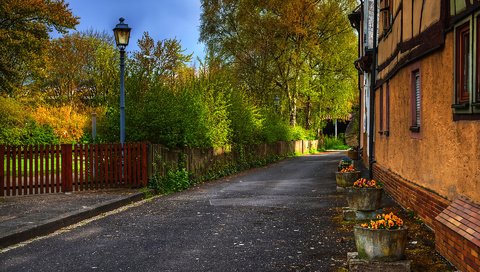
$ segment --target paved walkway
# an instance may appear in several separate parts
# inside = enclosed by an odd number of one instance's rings
[[[264,168],[252,170],[228,179],[206,183],[186,191],[165,197],[158,197],[122,212],[94,221],[66,232],[0,253],[0,266],[2,271],[335,271],[345,263],[347,252],[354,250],[353,233],[342,230],[332,219],[339,214],[339,208],[346,205],[344,197],[336,192],[334,173],[341,154],[336,153],[324,155],[305,156],[287,160]]]
[[[113,190],[91,191],[78,192],[69,194],[52,194],[21,196],[0,198],[0,248],[24,241],[39,235],[44,235],[60,228],[80,221],[110,210],[112,210],[143,198],[144,194],[138,190],[120,189],[111,189]]]

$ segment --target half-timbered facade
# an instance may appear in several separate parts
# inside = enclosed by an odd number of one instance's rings
[[[412,209],[435,231],[437,250],[462,271],[480,271],[480,64],[480,0],[377,0],[377,50],[373,62],[374,85],[373,144],[372,149],[362,142],[363,148],[369,151],[370,166],[374,178],[383,182],[388,193],[405,207]],[[362,1],[362,25],[367,25],[374,20],[365,7],[371,1]],[[364,83],[361,87],[364,98],[370,91]],[[366,52],[361,50],[358,62],[366,59]],[[369,116],[362,112],[363,122],[368,122]]]

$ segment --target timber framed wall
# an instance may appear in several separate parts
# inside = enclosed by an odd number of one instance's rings
[[[480,14],[480,1],[426,0],[421,1],[399,0],[381,0],[380,3],[390,5],[390,25],[384,28],[380,19],[380,33],[378,51],[378,78],[376,87],[375,142],[375,163],[373,167],[374,178],[384,183],[386,191],[400,204],[415,211],[436,234],[437,250],[461,271],[480,271],[480,231],[480,145],[480,118],[459,118],[454,108],[455,82],[455,27],[469,16],[473,19]],[[412,129],[413,101],[420,101],[420,127]],[[387,134],[377,128],[386,127],[385,120],[389,120],[390,125]],[[419,96],[416,100],[412,96],[414,87],[419,88]],[[412,75],[420,76],[418,86],[412,80]],[[389,96],[385,95],[385,89],[389,89]]]

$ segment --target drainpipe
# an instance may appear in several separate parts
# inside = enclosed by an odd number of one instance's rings
[[[361,144],[361,130],[362,119],[361,115],[362,107],[362,89],[361,84],[360,77],[362,73],[361,71],[358,71],[357,83],[359,94],[359,106],[358,111],[359,109],[358,116],[358,144],[357,151],[359,151]],[[360,33],[360,31],[358,31],[358,50],[359,54],[357,55],[361,56],[362,52],[363,44],[361,44],[363,33]],[[364,5],[363,0],[361,0],[361,5],[360,10],[362,11],[361,14],[361,22],[362,22],[365,16],[364,15]],[[361,26],[359,26],[359,29],[361,29]]]
[[[373,41],[372,68],[370,86],[370,106],[369,110],[370,114],[369,119],[370,126],[369,127],[369,178],[372,179],[373,177],[373,164],[375,163],[374,154],[374,143],[373,139],[374,135],[374,125],[375,117],[374,119],[375,109],[375,89],[376,81],[377,59],[377,8],[378,10],[377,4],[377,0],[374,0],[374,10],[373,15],[374,13],[373,24]]]

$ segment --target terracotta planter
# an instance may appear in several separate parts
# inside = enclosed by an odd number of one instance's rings
[[[383,191],[383,188],[360,188],[350,187],[346,189],[347,195],[347,201],[350,208],[361,211],[373,211],[377,210],[381,207],[381,203]]]
[[[336,172],[336,180],[337,186],[342,187],[349,187],[353,186],[354,182],[359,179],[361,174],[360,171],[356,171],[354,172],[345,172],[347,173]]]
[[[372,229],[355,226],[354,230],[355,240],[359,258],[363,259],[383,261],[396,261],[404,259],[404,255],[407,239],[407,228],[403,227],[400,229],[391,230],[381,229]]]
[[[358,151],[356,150],[348,150],[347,155],[350,159],[354,160],[358,160],[359,159],[358,155]]]

